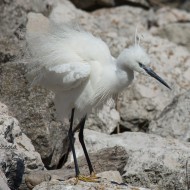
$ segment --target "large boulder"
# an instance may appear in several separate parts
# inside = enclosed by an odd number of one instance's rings
[[[172,102],[159,114],[157,116],[150,124],[149,127],[149,133],[157,134],[163,137],[171,137],[184,141],[190,142],[190,132],[189,128],[190,120],[189,114],[190,112],[190,90],[187,91],[187,92],[174,98]]]
[[[0,103],[0,169],[5,175],[7,179],[7,183],[10,188],[13,189],[17,189],[21,184],[24,180],[24,174],[30,173],[32,171],[43,170],[44,166],[41,160],[40,154],[36,152],[33,145],[32,146],[31,141],[21,130],[18,121],[9,114],[6,106]]]
[[[111,190],[115,189],[124,190],[150,190],[150,189],[138,187],[131,186],[126,184],[117,184],[112,183],[109,181],[105,179],[102,179],[101,182],[97,183],[89,182],[82,182],[82,181],[75,184],[76,180],[75,179],[71,179],[63,182],[59,181],[55,180],[57,181],[44,182],[34,188],[33,190],[47,190],[45,189],[50,188],[53,190],[81,190],[98,189],[102,189]],[[111,175],[112,173],[110,172],[107,174]]]
[[[64,155],[67,150],[67,126],[63,127],[61,123],[55,121],[55,119],[53,115],[54,111],[53,102],[53,95],[47,91],[43,89],[31,89],[30,85],[27,81],[25,75],[25,66],[21,63],[9,62],[1,66],[1,74],[0,78],[1,82],[0,84],[1,92],[0,98],[2,102],[6,103],[9,108],[14,116],[19,120],[22,131],[29,137],[30,137],[37,151],[41,154],[43,161],[46,166],[50,168],[54,168],[58,165],[60,158]]]
[[[124,180],[128,183],[135,186],[146,187],[155,190],[159,189],[170,190],[176,187],[179,189],[185,189],[187,184],[186,181],[186,163],[190,156],[190,143],[183,143],[177,140],[170,138],[166,139],[161,137],[157,135],[141,133],[142,132],[127,132],[119,134],[113,135],[109,135],[97,132],[90,130],[85,130],[84,134],[85,140],[87,146],[87,150],[92,153],[105,148],[109,148],[117,146],[122,147],[126,150],[128,158],[126,166],[124,167],[124,171],[122,175]],[[76,150],[77,158],[84,154],[78,140],[76,142]],[[68,163],[72,162],[72,156],[68,159]],[[95,163],[99,161],[97,160]]]
[[[150,15],[149,24],[150,22],[151,32],[154,35],[160,36],[160,37],[169,39],[169,41],[171,41],[177,44],[186,47],[190,52],[190,39],[189,35],[190,23],[189,25],[190,18],[190,14],[185,11],[176,9],[172,9],[168,7],[163,7],[165,8],[160,9],[154,13],[152,17]]]
[[[91,161],[92,161],[94,165],[95,171],[98,175],[103,172],[105,174],[101,176],[105,176],[106,172],[115,171],[120,177],[123,172],[128,159],[128,156],[124,148],[120,147],[116,147],[112,148],[105,148],[93,153],[90,153]],[[74,163],[67,163],[64,167],[58,170],[50,170],[46,171],[32,172],[26,176],[26,183],[28,187],[32,188],[36,186],[45,181],[57,180],[61,181],[65,181],[75,176],[75,168]],[[83,156],[78,159],[79,168],[82,175],[84,175],[88,176],[89,174],[89,170],[86,161],[83,154]],[[121,178],[121,177],[118,178],[113,180],[119,183],[123,182]],[[112,177],[114,176],[112,175],[108,175],[108,176]],[[110,177],[109,180],[111,180]]]

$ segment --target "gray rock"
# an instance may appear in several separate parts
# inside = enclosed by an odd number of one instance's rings
[[[4,104],[0,102],[0,111],[1,115],[8,115],[9,111],[8,112],[8,107]]]
[[[190,2],[187,0],[179,7],[182,9],[186,11],[190,12]]]
[[[39,170],[43,170],[44,166],[41,160],[40,154],[36,152],[29,138],[23,133],[21,131],[17,120],[11,116],[9,116],[7,112],[8,112],[7,107],[2,104],[0,104],[1,109],[0,110],[0,162],[1,170],[4,172],[7,179],[8,186],[12,189],[16,189],[21,185],[24,173],[28,173],[31,171]]]
[[[183,6],[184,5],[186,1],[189,1],[187,0],[182,1],[180,0],[171,0],[173,1],[169,0],[149,0],[150,5],[154,7],[160,8],[161,7],[168,7],[166,6],[170,7],[168,6],[178,8]]]
[[[10,189],[7,184],[7,180],[3,172],[0,170],[0,189],[3,190],[10,190]]]
[[[150,123],[149,128],[149,133],[157,134],[162,136],[165,137],[172,137],[176,138],[180,140],[189,142],[190,140],[190,133],[189,129],[190,125],[190,120],[189,116],[190,110],[190,90],[188,90],[188,91],[181,95],[174,98],[174,100]]]
[[[48,188],[52,189],[53,190],[86,190],[93,189],[91,190],[102,189],[111,190],[115,189],[126,190],[150,190],[150,189],[138,187],[129,186],[124,184],[120,185],[114,184],[109,181],[105,179],[100,179],[100,182],[98,183],[86,182],[80,181],[76,184],[75,185],[76,179],[72,179],[62,182],[57,180],[53,180],[49,182],[44,182],[34,188],[33,190],[45,190]]]
[[[190,25],[187,21],[187,23],[175,23],[164,26],[158,29],[157,34],[158,35],[163,38],[166,38],[173,42],[177,44],[186,47],[190,52],[190,37],[189,35]]]
[[[97,173],[97,177],[103,178],[109,180],[107,181],[112,181],[116,182],[120,184],[124,182],[123,181],[121,175],[118,171],[104,171],[106,172],[102,172],[98,174]]]
[[[16,36],[17,29],[26,22],[27,18],[27,13],[31,11],[38,12],[43,12],[44,14],[48,14],[48,9],[49,7],[48,0],[41,2],[42,1],[30,0],[14,0],[12,1],[9,0],[5,1],[1,1],[0,6],[0,16],[1,20],[0,37],[6,36],[13,37],[17,37],[12,34],[15,34]]]
[[[150,24],[151,26],[151,22],[154,27],[151,28],[151,33],[160,37],[169,39],[169,41],[171,41],[177,44],[186,47],[189,51],[190,49],[189,42],[190,40],[189,35],[190,23],[189,25],[190,17],[190,13],[187,13],[186,11],[174,9],[168,7],[164,7],[164,8],[158,10],[154,15],[154,17],[150,18],[149,19]]]
[[[85,141],[89,152],[95,152],[102,149],[106,147],[113,147],[118,146],[123,147],[126,151],[129,157],[126,165],[124,169],[123,177],[126,182],[132,185],[137,186],[143,186],[154,190],[161,189],[170,190],[175,188],[175,187],[181,190],[186,188],[186,163],[189,158],[190,154],[190,147],[189,143],[183,143],[177,140],[173,139],[167,139],[156,135],[150,134],[131,132],[127,132],[115,135],[108,135],[89,130],[85,130]],[[82,149],[79,145],[79,141],[76,141],[76,152],[78,157],[84,154]],[[70,157],[69,162],[72,160]]]
[[[14,117],[19,118],[20,126],[23,132],[29,137],[30,137],[36,149],[41,155],[44,162],[47,167],[53,168],[57,167],[60,159],[67,151],[67,125],[64,129],[60,123],[55,121],[53,114],[54,112],[54,108],[52,102],[53,98],[52,94],[43,89],[31,89],[25,77],[25,68],[24,64],[10,63],[1,66],[1,73],[0,80],[2,81],[0,84],[1,97],[1,101],[5,103],[9,108],[14,116]]]
[[[97,131],[105,133],[110,134],[116,129],[119,124],[120,120],[120,116],[117,110],[116,110],[114,105],[105,105],[102,110],[101,109],[98,113],[89,115],[89,116],[86,123],[86,128]]]
[[[116,183],[121,183],[122,181],[121,177],[119,173],[123,173],[124,167],[127,163],[128,157],[124,148],[120,147],[115,147],[111,148],[108,148],[102,149],[96,152],[89,155],[93,164],[96,174],[102,176],[107,177],[108,180],[114,179]],[[26,176],[26,183],[29,188],[32,188],[36,186],[45,181],[57,180],[61,181],[65,181],[75,176],[75,170],[74,163],[67,163],[67,165],[63,166],[63,168],[56,170],[32,172]],[[79,168],[80,168],[81,175],[84,175],[88,176],[89,174],[89,170],[86,161],[86,160],[83,155],[82,157],[78,159]],[[111,172],[110,176],[107,174]]]
[[[167,7],[163,7],[154,12],[152,9],[149,13],[149,17],[148,20],[156,24],[152,26],[154,26],[161,27],[165,25],[167,25],[173,23],[188,22],[190,19],[190,14],[188,12],[181,10],[169,7],[165,6]]]

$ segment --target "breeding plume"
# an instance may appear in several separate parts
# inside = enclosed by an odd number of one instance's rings
[[[89,168],[91,176],[95,174],[85,146],[83,138],[83,131],[87,114],[91,113],[92,109],[101,109],[103,105],[109,98],[125,89],[130,84],[134,78],[134,71],[135,71],[144,75],[149,75],[156,79],[168,88],[170,88],[165,81],[161,78],[149,67],[150,63],[149,57],[143,48],[136,44],[128,48],[123,50],[117,59],[113,58],[110,53],[108,46],[99,38],[95,37],[90,33],[86,32],[79,28],[74,28],[66,26],[60,27],[53,25],[51,25],[48,32],[41,33],[35,32],[27,34],[27,38],[28,48],[32,62],[29,66],[28,78],[32,81],[32,85],[39,85],[48,89],[55,93],[55,102],[57,117],[61,120],[68,117],[70,120],[70,125],[69,134],[70,144],[74,159],[76,174],[77,179],[84,179],[80,174],[75,153],[74,145],[73,122],[76,118],[80,120],[79,127],[80,125],[79,137]]]

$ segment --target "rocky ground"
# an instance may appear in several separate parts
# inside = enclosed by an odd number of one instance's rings
[[[46,0],[42,1],[30,0],[1,0],[0,5],[0,126],[0,189],[4,190],[11,189],[25,190],[34,188],[35,190],[44,189],[125,189],[130,190],[134,189],[169,190],[179,190],[190,189],[189,169],[190,147],[190,65],[190,37],[189,33],[190,25],[190,1],[144,0],[95,0],[89,1]],[[168,82],[173,89],[170,91],[150,78],[136,74],[132,85],[118,97],[114,105],[106,106],[98,113],[89,116],[85,132],[85,141],[96,172],[102,177],[100,183],[88,183],[80,182],[74,186],[74,169],[72,156],[68,152],[68,141],[67,137],[68,127],[67,123],[62,124],[56,121],[54,114],[53,93],[41,88],[32,89],[26,78],[25,61],[21,58],[25,51],[25,28],[39,30],[45,27],[50,19],[59,24],[74,21],[82,25],[84,29],[103,39],[108,45],[113,56],[117,57],[123,48],[127,47],[134,43],[134,34],[137,26],[140,37],[142,35],[141,44],[150,55],[154,70]],[[87,168],[76,132],[76,151],[82,173],[88,174]],[[117,184],[111,183],[111,181],[117,182]]]

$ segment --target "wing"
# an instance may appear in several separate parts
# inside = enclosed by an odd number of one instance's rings
[[[32,85],[40,85],[48,89],[55,91],[66,91],[76,87],[83,84],[88,79],[90,75],[91,69],[90,65],[85,63],[74,63],[70,64],[64,64],[51,67],[47,68],[43,68],[40,73],[34,79],[32,83]]]
[[[26,37],[30,54],[30,64],[28,64],[28,76],[34,86],[38,84],[52,90],[68,90],[76,87],[86,81],[91,74],[92,66],[92,62],[97,62],[102,65],[112,62],[112,58],[109,49],[105,43],[100,39],[95,37],[91,34],[84,31],[80,29],[76,29],[70,28],[66,26],[60,27],[54,24],[52,25],[50,24],[47,32],[43,32],[41,33],[33,31],[32,32],[28,31]]]

